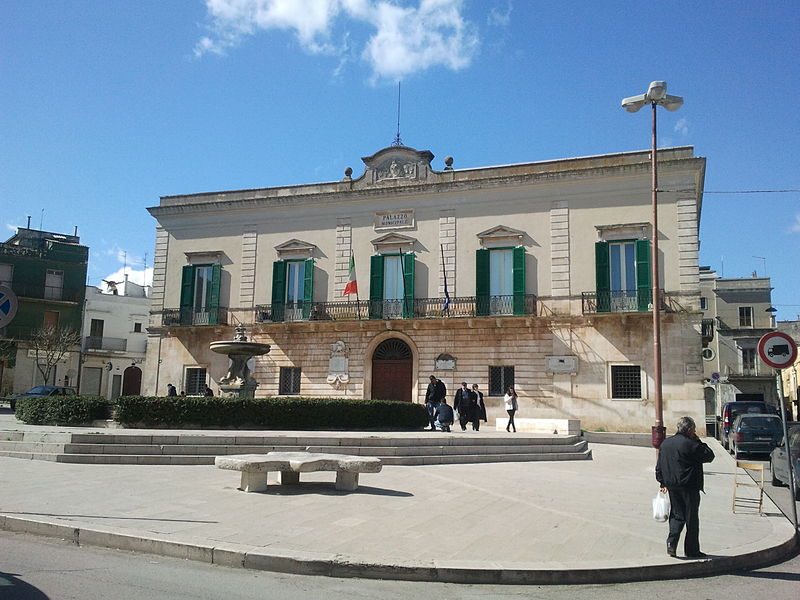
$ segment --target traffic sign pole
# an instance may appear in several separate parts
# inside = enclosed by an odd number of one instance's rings
[[[783,443],[786,449],[786,456],[788,471],[788,479],[792,522],[795,530],[795,537],[798,533],[798,524],[795,500],[795,491],[794,474],[792,466],[791,448],[789,442],[781,372],[783,368],[794,363],[797,357],[797,345],[790,336],[782,332],[769,332],[761,337],[758,343],[758,352],[763,362],[775,369],[777,391],[779,399],[783,432]]]

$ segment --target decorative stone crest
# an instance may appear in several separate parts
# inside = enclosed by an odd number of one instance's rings
[[[339,340],[330,345],[329,371],[327,377],[327,382],[338,390],[349,382],[349,363],[348,359],[349,349],[344,341]]]

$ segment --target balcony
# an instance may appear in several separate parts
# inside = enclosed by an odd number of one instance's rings
[[[182,326],[195,326],[228,325],[228,309],[223,307],[215,307],[198,309],[191,307],[185,307],[183,308],[172,308],[161,310],[162,318],[162,325],[167,327]]]
[[[714,336],[714,326],[715,320],[712,318],[702,319],[701,329],[702,343],[705,345],[709,343],[713,340]]]
[[[70,302],[82,302],[85,291],[83,288],[64,288],[60,286],[47,286],[43,284],[33,284],[22,282],[13,282],[11,287],[16,295],[20,298],[39,299],[46,300]]]
[[[306,320],[311,321],[345,321],[379,319],[411,319],[454,318],[508,315],[536,315],[536,295],[524,296],[452,297],[446,307],[444,298],[419,298],[411,300],[371,300],[305,303],[294,303],[279,305],[260,305],[255,308],[254,323],[286,322]]]
[[[127,351],[127,339],[123,338],[104,337],[96,336],[88,336],[84,338],[84,350],[87,351],[95,350],[116,351]]]
[[[623,313],[649,312],[652,310],[651,295],[649,291],[640,295],[636,290],[622,290],[618,291],[582,292],[582,314],[612,313],[616,314]],[[679,304],[676,295],[660,290],[661,312],[685,312],[684,307]]]

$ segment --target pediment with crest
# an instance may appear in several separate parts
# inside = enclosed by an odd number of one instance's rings
[[[361,158],[366,167],[363,177],[359,178],[358,182],[364,185],[399,185],[427,181],[434,173],[430,163],[435,156],[428,150],[421,151],[405,146],[399,145],[385,148],[370,156]]]

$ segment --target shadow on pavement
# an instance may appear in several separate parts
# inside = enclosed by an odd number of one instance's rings
[[[188,519],[163,519],[157,518],[135,517],[112,516],[104,515],[68,514],[60,514],[33,512],[22,512],[0,511],[0,514],[9,515],[19,515],[47,517],[66,518],[87,518],[117,520],[144,521],[169,522],[194,523],[215,524],[219,521],[211,521]]]
[[[17,578],[17,574],[12,574],[0,572],[0,596],[5,600],[48,600],[49,597],[37,588]]]
[[[296,485],[290,485],[270,484],[265,492],[250,492],[250,493],[274,495],[286,496],[307,495],[311,494],[333,496],[356,495],[362,494],[371,495],[399,497],[413,497],[412,493],[396,490],[360,485],[356,491],[342,491],[336,490],[333,483],[302,482]]]

